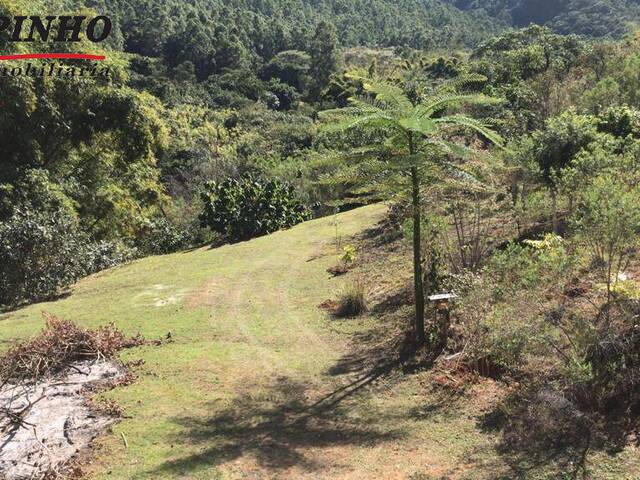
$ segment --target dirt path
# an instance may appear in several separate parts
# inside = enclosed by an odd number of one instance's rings
[[[426,462],[431,473],[452,471],[454,455],[443,463],[443,446],[437,439],[419,438],[413,411],[420,408],[418,395],[392,397],[400,379],[386,380],[389,384],[372,386],[381,373],[365,358],[354,358],[350,336],[335,330],[353,327],[329,318],[316,307],[323,300],[334,295],[342,282],[326,274],[326,268],[336,262],[336,250],[330,239],[318,243],[317,236],[301,230],[294,230],[281,235],[280,241],[257,246],[254,242],[233,246],[235,256],[248,260],[240,268],[228,269],[224,275],[210,279],[187,300],[192,308],[206,307],[211,328],[220,332],[219,342],[232,344],[238,352],[233,361],[225,364],[217,385],[218,393],[225,400],[209,403],[207,417],[189,415],[176,420],[184,429],[176,440],[180,442],[194,442],[200,447],[198,453],[167,462],[155,473],[188,478],[204,478],[212,466],[225,478],[354,478],[404,478],[422,471]],[[349,368],[344,369],[345,360],[350,362]]]

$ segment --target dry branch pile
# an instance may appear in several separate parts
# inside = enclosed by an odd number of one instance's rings
[[[128,338],[112,324],[100,327],[94,330],[83,329],[72,322],[50,315],[46,315],[46,327],[37,337],[13,347],[0,359],[0,378],[2,383],[19,381],[36,380],[58,373],[72,363],[78,361],[112,359],[121,349],[138,346],[144,343],[144,339],[139,336]]]

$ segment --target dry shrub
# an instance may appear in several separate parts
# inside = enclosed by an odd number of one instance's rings
[[[570,368],[564,367],[565,381],[572,397],[584,410],[599,412],[607,416],[611,422],[616,419],[627,421],[632,419],[640,426],[640,328],[637,321],[640,316],[640,300],[621,300],[604,306],[598,319],[591,323],[591,334],[580,339],[579,347],[571,350],[571,358],[585,359],[583,363],[578,364],[579,374],[574,373]]]
[[[114,357],[120,350],[144,344],[144,340],[141,336],[127,337],[112,324],[100,327],[94,330],[83,329],[71,321],[63,320],[51,315],[45,315],[46,325],[42,332],[34,338],[13,347],[0,359],[0,379],[4,382],[36,379],[58,373],[74,361],[109,359]]]
[[[345,287],[340,296],[337,307],[335,311],[335,316],[341,318],[351,318],[356,317],[366,312],[368,308],[367,303],[367,292],[363,280],[356,280]]]
[[[115,400],[111,399],[101,399],[92,403],[93,410],[103,415],[116,418],[120,418],[124,416],[124,409]]]
[[[514,467],[514,471],[522,472],[536,465],[544,465],[549,471],[547,478],[591,478],[584,474],[586,454],[590,448],[601,445],[594,428],[593,421],[572,402],[565,395],[546,382],[541,382],[523,387],[511,389],[509,394],[481,419],[481,429],[487,432],[502,432],[501,439],[497,446],[497,451],[504,455]]]
[[[84,474],[79,459],[72,459],[71,461],[53,466],[46,472],[42,475],[42,480],[70,480],[83,478]]]
[[[349,268],[347,265],[343,264],[338,264],[338,265],[328,268],[327,271],[329,273],[333,276],[335,277],[344,275],[348,273],[349,272]]]

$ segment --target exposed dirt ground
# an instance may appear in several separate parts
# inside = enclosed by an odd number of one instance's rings
[[[0,389],[0,410],[13,412],[12,416],[4,414],[0,421],[0,478],[11,480],[41,478],[46,474],[54,474],[75,455],[87,448],[92,440],[115,420],[111,415],[97,412],[88,402],[86,392],[106,383],[116,381],[125,375],[124,369],[115,363],[107,361],[75,363],[55,377],[33,384],[8,384]],[[19,419],[14,413],[19,411]]]

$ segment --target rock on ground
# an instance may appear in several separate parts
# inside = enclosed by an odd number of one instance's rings
[[[36,479],[53,472],[90,444],[93,439],[113,421],[113,417],[97,413],[87,402],[86,389],[117,380],[125,375],[124,369],[116,363],[108,361],[75,363],[59,375],[36,384],[24,385],[7,384],[0,389],[0,478],[9,480]]]

